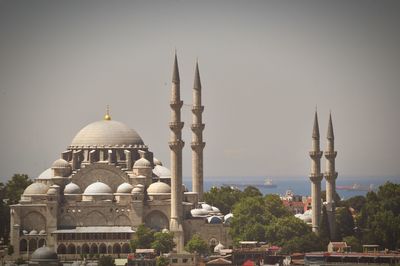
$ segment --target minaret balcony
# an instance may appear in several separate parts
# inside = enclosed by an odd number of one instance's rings
[[[323,152],[321,151],[310,151],[309,154],[312,159],[320,159],[322,156]]]
[[[205,127],[205,124],[193,124],[191,125],[191,129],[194,133],[198,133],[203,131]]]
[[[184,122],[170,122],[169,125],[170,129],[175,132],[176,131],[181,130],[183,128],[184,124]]]
[[[171,101],[170,103],[170,107],[175,110],[177,109],[181,109],[181,108],[183,105],[183,101]]]
[[[337,151],[325,151],[324,154],[326,159],[332,159],[336,158],[337,154]]]
[[[205,142],[191,142],[191,146],[192,150],[196,151],[199,150],[203,150],[206,144]]]
[[[179,140],[175,141],[170,141],[169,144],[170,149],[175,151],[178,150],[182,150],[182,147],[183,149],[185,143],[183,142],[185,141]]]
[[[309,177],[312,183],[313,182],[321,182],[321,181],[323,177],[323,176],[320,172],[319,174],[317,173],[311,173],[309,176]]]
[[[332,181],[336,180],[338,176],[338,172],[325,172],[324,175],[326,180],[328,181]]]
[[[192,106],[192,112],[195,114],[201,114],[204,110],[204,106]]]

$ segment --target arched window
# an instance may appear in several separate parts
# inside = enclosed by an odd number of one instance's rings
[[[106,254],[107,252],[107,248],[105,244],[103,242],[101,245],[100,243],[99,249],[99,253],[102,254]]]
[[[60,244],[59,246],[58,244],[57,253],[60,254],[66,254],[66,248],[64,244]]]
[[[108,254],[112,254],[112,252],[113,250],[111,245],[109,245],[107,251]]]
[[[130,245],[128,243],[124,243],[122,246],[122,253],[130,253],[131,252]]]
[[[26,252],[27,250],[27,240],[25,239],[21,239],[20,242],[20,252]]]
[[[113,246],[113,253],[116,254],[120,254],[121,252],[121,246],[117,243],[116,242]]]
[[[90,250],[88,245],[85,243],[84,245],[83,243],[82,250],[82,254],[89,254]]]
[[[29,248],[29,251],[32,252],[36,250],[37,248],[37,240],[35,239],[30,239],[29,242],[29,246],[28,244]]]
[[[76,249],[74,244],[69,244],[67,248],[67,254],[76,254]]]
[[[79,246],[77,246],[76,251],[77,254],[81,254],[81,247]]]
[[[97,254],[98,252],[98,247],[94,242],[91,246],[90,251],[91,254]]]

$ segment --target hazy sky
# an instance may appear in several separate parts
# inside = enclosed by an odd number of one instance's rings
[[[186,105],[182,110],[185,123],[184,176],[191,174],[191,114],[190,109],[195,60],[198,56],[203,89],[204,119],[206,125],[204,136],[206,143],[204,169],[207,178],[222,176],[307,176],[309,172],[313,112],[318,105],[322,148],[325,148],[329,110],[332,110],[336,143],[339,178],[354,176],[400,176],[400,1],[140,1],[0,1],[0,123],[1,127],[0,150],[0,176],[3,181],[17,171],[35,177],[50,165],[70,143],[76,133],[88,123],[102,119],[106,105],[110,105],[112,118],[125,123],[137,131],[159,160],[169,167],[169,102],[174,48],[178,51],[182,97]]]

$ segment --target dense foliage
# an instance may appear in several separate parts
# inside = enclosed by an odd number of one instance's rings
[[[235,242],[246,240],[254,240],[262,242],[266,242],[275,245],[281,246],[286,253],[319,250],[321,246],[321,242],[319,238],[311,232],[311,228],[302,221],[294,217],[283,204],[278,195],[268,195],[264,197],[258,196],[241,198],[237,204],[233,207],[233,217],[230,232]]]
[[[220,187],[212,187],[209,192],[204,192],[204,198],[205,202],[209,204],[218,208],[224,215],[232,211],[233,206],[243,198],[246,197],[261,197],[262,193],[256,187],[252,186],[248,186],[242,191],[237,188],[228,186],[224,186]]]
[[[101,256],[98,262],[98,266],[115,266],[115,262],[113,258],[111,257],[113,256],[104,256],[103,254],[102,258]]]
[[[188,242],[185,247],[185,250],[191,253],[196,253],[202,255],[206,255],[208,252],[208,246],[206,242],[197,234],[194,234],[192,238]]]
[[[10,210],[9,206],[18,203],[21,196],[26,187],[30,185],[32,182],[27,175],[23,174],[14,174],[10,180],[6,184],[0,183],[0,218],[1,216],[0,223],[0,238],[3,237],[6,245],[9,241],[10,219]]]
[[[173,237],[174,237],[173,233],[169,232],[156,232],[154,235],[154,240],[151,244],[151,247],[156,250],[159,255],[163,253],[167,253],[171,251],[176,245],[174,242]]]
[[[399,249],[400,247],[400,184],[395,184],[388,182],[386,184],[380,187],[377,192],[369,192],[366,197],[366,203],[362,206],[360,214],[357,219],[358,225],[358,234],[361,235],[363,244],[377,244],[384,248],[392,250]]]

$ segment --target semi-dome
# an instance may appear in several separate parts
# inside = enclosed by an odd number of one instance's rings
[[[42,183],[33,183],[30,185],[25,189],[23,194],[26,195],[44,194],[46,194],[49,188],[48,186]]]
[[[71,146],[118,146],[127,145],[125,146],[134,145],[144,145],[143,141],[137,132],[126,125],[120,122],[111,120],[100,120],[92,123],[86,126],[78,132],[72,141]]]
[[[71,182],[65,186],[64,190],[64,194],[81,194],[82,192],[79,186],[76,184],[72,182]]]
[[[207,218],[208,222],[208,223],[213,224],[218,224],[222,223],[222,219],[220,217],[216,216],[212,216]]]
[[[156,158],[154,156],[153,158],[153,163],[154,165],[158,165],[162,166],[162,162]]]
[[[56,252],[52,249],[48,247],[44,246],[37,249],[32,253],[31,258],[32,261],[51,261],[58,260],[58,257]]]
[[[161,177],[171,177],[171,171],[167,168],[161,165],[155,165],[154,170],[153,168],[153,172],[156,176]]]
[[[158,181],[158,182],[153,183],[147,188],[147,192],[150,194],[170,193],[171,193],[171,187],[167,184],[163,182]]]
[[[131,192],[133,188],[134,187],[130,184],[126,182],[122,183],[122,184],[118,186],[116,193],[131,193]]]
[[[60,168],[71,168],[70,164],[65,160],[63,159],[56,159],[58,160],[54,161],[51,168],[55,169]]]
[[[208,204],[204,203],[202,204],[201,205],[204,210],[210,211],[213,211],[212,206]]]
[[[86,195],[97,195],[112,194],[112,189],[106,184],[102,182],[98,181],[94,183],[93,183],[86,188],[83,194]]]
[[[30,231],[29,234],[30,235],[36,235],[39,233],[34,229]]]
[[[53,177],[53,173],[51,168],[49,168],[45,170],[38,176],[38,179],[51,179]]]

